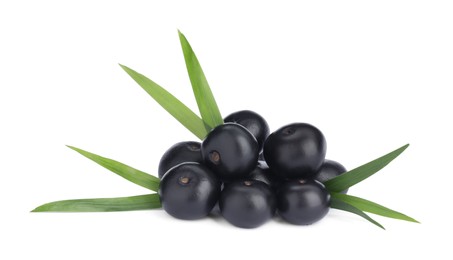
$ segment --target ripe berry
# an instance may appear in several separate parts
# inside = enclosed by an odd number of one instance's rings
[[[258,158],[258,143],[251,133],[244,127],[238,124],[232,123],[226,123],[213,129],[202,143],[201,147],[204,163],[210,168],[223,180],[231,180],[237,178],[243,178],[256,166]]]
[[[325,160],[318,171],[315,176],[315,179],[322,183],[323,183],[346,172],[347,171],[345,167],[339,163],[335,161],[331,160]],[[340,193],[347,193],[348,189],[345,190]]]
[[[279,181],[276,177],[275,175],[270,169],[266,163],[266,162],[262,161],[258,161],[257,165],[249,174],[246,178],[246,179],[251,180],[255,180],[260,181],[266,184],[273,189],[278,185]]]
[[[165,174],[160,183],[159,192],[163,209],[169,214],[176,218],[189,220],[202,218],[208,215],[216,203],[219,197],[221,183],[211,171],[206,167],[198,163],[189,162],[180,164],[172,168]]]
[[[163,155],[159,163],[158,174],[159,178],[162,178],[165,173],[171,168],[181,163],[186,162],[195,162],[202,163],[203,161],[201,154],[201,143],[197,142],[189,141],[184,142],[180,142],[170,147]]]
[[[312,125],[304,123],[295,123],[283,127],[271,134],[266,140],[264,146],[264,157],[267,163],[273,172],[283,178],[311,178],[316,172],[324,161],[326,152],[326,141],[321,131]]]
[[[263,146],[265,140],[269,134],[269,127],[266,121],[263,117],[256,113],[252,111],[248,110],[242,110],[244,111],[239,111],[231,114],[224,118],[224,122],[230,122],[239,124],[243,126],[248,129],[256,139],[258,143],[260,152],[262,150]]]
[[[257,166],[247,175],[246,179],[261,181],[269,186],[272,184],[271,178],[270,174],[269,169],[265,164],[258,161]]]
[[[280,216],[285,220],[290,223],[298,225],[306,225],[311,224],[323,218],[328,213],[330,204],[330,195],[322,183],[314,180],[290,180],[280,186],[276,194],[278,211]]]
[[[274,195],[269,186],[260,181],[252,180],[247,180],[245,181],[238,181],[227,184],[221,193],[219,203],[221,214],[228,222],[238,227],[245,228],[254,228],[263,224],[273,217],[276,208]]]

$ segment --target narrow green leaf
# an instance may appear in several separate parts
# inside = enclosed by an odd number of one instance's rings
[[[124,164],[117,161],[94,154],[72,146],[66,146],[73,150],[88,158],[109,170],[126,179],[136,184],[153,191],[158,191],[160,179],[154,176],[141,171]]]
[[[184,35],[179,31],[178,31],[187,69],[192,86],[193,91],[197,102],[200,113],[204,122],[212,128],[217,126],[223,124],[223,119],[220,112],[206,78],[199,62],[191,46]]]
[[[357,215],[362,217],[372,223],[381,228],[385,230],[385,228],[379,223],[370,217],[365,213],[359,209],[351,205],[336,198],[332,197],[331,202],[331,206],[329,207],[333,208],[349,212]]]
[[[100,212],[123,211],[128,211],[160,208],[161,204],[160,199],[158,194],[149,194],[147,195],[143,195],[128,197],[107,198],[87,199],[66,200],[53,202],[42,205],[31,211],[33,212]]]
[[[177,120],[201,140],[204,139],[207,134],[209,129],[202,119],[175,97],[163,88],[145,76],[131,69],[126,66],[120,64],[124,71],[130,75],[146,92],[168,112]]]
[[[331,194],[333,198],[335,198],[351,205],[363,211],[379,215],[386,217],[402,220],[419,223],[418,221],[406,215],[399,212],[395,211],[373,202],[365,199],[345,194],[337,193],[332,192]]]
[[[407,144],[383,156],[365,164],[347,172],[323,183],[329,191],[334,192],[339,192],[344,190],[362,181],[371,176],[383,168],[387,165],[394,159],[400,155],[410,144]]]

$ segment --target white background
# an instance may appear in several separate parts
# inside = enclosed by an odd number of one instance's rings
[[[312,259],[368,259],[409,258],[451,259],[451,191],[452,97],[448,92],[453,83],[453,6],[449,1],[87,1],[0,1],[0,8],[0,219],[0,259],[229,259]],[[356,216],[332,210],[326,218],[311,226],[294,226],[274,221],[254,230],[237,229],[221,219],[182,221],[171,218],[161,210],[113,213],[31,214],[30,210],[43,203],[61,199],[126,196],[144,194],[146,190],[127,182],[65,147],[70,144],[155,174],[161,154],[175,142],[196,139],[151,99],[117,64],[122,63],[148,76],[172,92],[196,112],[176,29],[185,33],[197,54],[224,116],[240,109],[252,109],[263,115],[273,130],[292,122],[309,122],[319,127],[326,135],[329,158],[341,161],[348,169],[357,166],[408,143],[409,149],[380,173],[350,190],[350,194],[361,196],[406,213],[422,222],[418,224],[376,217],[388,230],[383,231]]]

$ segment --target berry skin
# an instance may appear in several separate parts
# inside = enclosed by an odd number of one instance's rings
[[[264,157],[271,170],[282,178],[294,179],[295,178],[303,178],[305,179],[312,178],[324,161],[326,152],[326,141],[321,131],[312,125],[304,123],[295,123],[283,127],[271,134],[266,140],[264,146]]]
[[[275,197],[269,186],[260,181],[252,180],[247,180],[245,181],[238,181],[227,184],[221,193],[219,203],[221,214],[227,221],[235,226],[243,228],[255,228],[262,225],[273,217],[276,208]]]
[[[256,139],[258,143],[260,152],[262,150],[265,140],[269,134],[269,127],[266,121],[263,117],[256,113],[252,111],[248,110],[243,110],[231,114],[224,118],[224,122],[230,122],[239,124],[243,126],[252,133],[252,134]]]
[[[260,152],[258,159],[260,161],[265,161],[263,152]]]
[[[266,163],[265,161],[258,161],[257,165],[249,174],[246,179],[251,180],[255,180],[260,181],[266,184],[273,189],[277,187],[279,182],[279,181],[274,174],[270,169]]]
[[[165,173],[171,168],[181,163],[186,162],[195,162],[202,163],[203,161],[201,154],[201,143],[197,142],[189,141],[184,142],[180,142],[170,147],[163,155],[160,160],[158,170],[158,175],[161,179]]]
[[[255,180],[260,181],[268,185],[269,186],[271,186],[272,183],[270,170],[266,164],[262,162],[258,161],[257,165],[256,166],[248,175],[245,180]]]
[[[314,178],[320,182],[323,183],[346,172],[347,171],[345,167],[339,163],[335,161],[331,160],[325,160],[316,174]],[[342,193],[346,194],[348,190],[348,189],[345,190],[340,193]]]
[[[276,194],[278,211],[280,216],[286,221],[292,224],[299,225],[309,225],[323,218],[328,213],[330,204],[330,195],[329,193],[322,183],[314,180],[290,180],[280,186]]]
[[[213,173],[206,167],[198,163],[192,162],[186,162],[178,165],[170,169],[164,176],[161,181],[159,189],[159,194],[163,208],[167,213],[176,218],[189,220],[202,218],[208,215],[213,208],[219,198],[221,183]]]
[[[202,155],[204,162],[214,173],[218,175],[220,179],[225,181],[242,178],[246,177],[249,172],[256,166],[258,158],[258,143],[251,133],[244,127],[238,124],[232,123],[227,123],[218,126],[211,131],[201,145]]]

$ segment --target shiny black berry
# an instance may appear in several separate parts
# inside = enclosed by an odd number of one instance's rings
[[[278,185],[279,181],[276,177],[274,173],[272,172],[268,166],[265,161],[258,161],[257,165],[249,174],[246,178],[247,179],[260,181],[266,184],[273,189]]]
[[[295,123],[283,127],[272,133],[266,140],[264,146],[264,157],[267,163],[273,172],[283,178],[312,178],[324,161],[326,152],[326,141],[321,131],[312,125],[304,123]]]
[[[335,161],[331,160],[325,160],[318,171],[315,176],[315,179],[322,183],[340,175],[346,172],[347,171],[345,167],[339,163]],[[345,190],[340,193],[347,193],[348,189]]]
[[[158,175],[161,179],[165,173],[171,168],[181,163],[186,162],[195,162],[202,163],[203,161],[201,154],[201,143],[197,142],[189,141],[184,142],[180,142],[170,147],[164,154],[161,158],[158,169]]]
[[[226,123],[213,129],[202,143],[201,147],[204,163],[218,175],[223,180],[229,180],[243,178],[255,167],[257,163],[259,150],[257,141],[249,131],[244,127],[238,124],[232,123]]]
[[[252,111],[248,110],[242,110],[244,111],[239,111],[231,114],[224,118],[224,122],[230,122],[239,124],[243,126],[252,133],[256,139],[258,143],[260,152],[262,150],[263,146],[265,140],[269,134],[269,127],[266,121],[263,117],[256,113]]]
[[[330,195],[329,193],[322,183],[315,180],[290,180],[280,186],[276,194],[278,211],[280,216],[287,222],[298,225],[306,225],[311,224],[323,218],[328,213],[330,204]]]
[[[192,162],[180,164],[172,168],[165,174],[160,183],[159,193],[163,209],[169,214],[176,218],[189,220],[202,218],[208,215],[218,200],[220,193],[221,183],[211,170],[201,164]]]
[[[258,161],[258,163],[256,167],[250,172],[247,178],[253,180],[255,180],[260,181],[270,186],[272,183],[270,174],[270,169],[267,167],[266,167]]]
[[[230,223],[238,227],[245,228],[254,228],[260,226],[272,218],[275,212],[276,206],[274,195],[269,186],[260,181],[252,180],[248,180],[244,181],[238,181],[227,184],[221,194],[219,204],[222,216]]]

